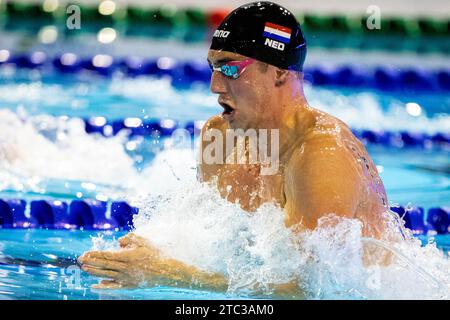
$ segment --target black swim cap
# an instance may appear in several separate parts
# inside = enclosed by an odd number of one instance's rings
[[[230,13],[222,22],[214,33],[210,49],[227,51],[237,53],[273,65],[282,69],[302,71],[304,62],[306,55],[306,42],[298,22],[293,14],[286,9],[272,2],[261,1],[251,3],[241,6]]]

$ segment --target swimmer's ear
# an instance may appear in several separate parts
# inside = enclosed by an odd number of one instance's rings
[[[290,71],[278,68],[277,67],[276,72],[275,86],[278,87],[284,84],[287,80],[289,73],[289,72]]]

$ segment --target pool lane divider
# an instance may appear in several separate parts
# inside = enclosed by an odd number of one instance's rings
[[[113,120],[108,120],[104,117],[93,117],[84,119],[85,131],[90,134],[99,134],[108,137],[117,135],[122,130],[127,133],[128,137],[132,138],[136,136],[151,137],[169,137],[178,129],[184,129],[192,136],[196,136],[200,134],[204,121],[189,121],[181,124],[172,119],[156,119],[148,120],[137,118],[129,118]],[[396,132],[387,131],[361,130],[351,130],[357,138],[361,140],[364,144],[380,145],[388,147],[405,148],[450,148],[450,133],[441,133],[429,134],[417,132],[410,132],[405,130]]]
[[[139,213],[139,209],[123,201],[115,201],[110,203],[108,216],[108,202],[88,199],[80,200],[73,200],[69,203],[64,201],[54,200],[32,200],[29,205],[29,214],[27,214],[27,204],[25,200],[19,199],[0,199],[0,228],[9,229],[25,229],[32,228],[70,230],[74,229],[93,230],[131,230],[133,226],[133,216]],[[448,234],[450,230],[450,207],[438,207],[429,209],[425,219],[423,207],[414,207],[392,206],[391,210],[399,215],[404,221],[407,228],[411,230],[414,235]]]
[[[133,226],[133,215],[137,214],[139,210],[124,201],[115,201],[110,203],[110,207],[108,209],[108,202],[88,199],[84,200],[74,200],[69,203],[64,201],[54,200],[34,200],[29,203],[29,209],[25,200],[17,199],[0,199],[0,227],[5,228],[23,229],[30,228],[57,229],[110,230],[131,230]],[[30,214],[26,214],[28,208]]]
[[[430,208],[425,220],[425,216],[423,207],[412,207],[394,206],[390,209],[399,215],[405,221],[405,227],[411,230],[416,235],[439,234],[450,234],[450,207],[442,207]]]
[[[28,53],[13,53],[5,49],[0,49],[0,66],[7,64],[18,68],[37,69],[49,69],[64,73],[73,74],[83,72],[88,72],[104,76],[111,76],[118,73],[129,77],[144,76],[152,76],[158,78],[164,77],[170,79],[172,86],[179,88],[188,88],[195,83],[209,84],[211,76],[211,69],[205,61],[180,61],[167,57],[162,57],[155,59],[146,59],[133,56],[122,58],[115,58],[106,54],[100,54],[90,57],[81,56],[74,53],[68,52],[49,58],[46,53],[39,51]],[[305,67],[304,74],[305,81],[317,86],[331,86],[361,88],[367,87],[389,92],[394,91],[418,92],[437,91],[450,92],[450,67],[437,70],[426,70],[416,67],[408,67],[396,68],[381,66],[368,69],[349,65],[340,66],[330,67],[321,66]]]

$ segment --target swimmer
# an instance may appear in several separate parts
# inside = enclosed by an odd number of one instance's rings
[[[359,219],[363,225],[363,236],[381,238],[387,225],[383,215],[389,208],[383,184],[376,168],[363,145],[352,133],[347,125],[333,116],[309,106],[303,91],[303,66],[306,55],[306,43],[299,24],[293,14],[279,5],[269,2],[256,2],[239,7],[228,15],[214,33],[207,60],[213,69],[210,87],[212,92],[218,95],[218,102],[224,109],[223,113],[208,120],[202,129],[200,155],[201,160],[208,145],[205,137],[213,130],[221,132],[225,138],[227,130],[278,129],[279,142],[277,164],[278,170],[273,174],[261,175],[262,163],[233,164],[226,161],[229,156],[237,153],[237,146],[225,151],[221,163],[200,162],[198,168],[198,180],[216,185],[222,196],[232,202],[238,203],[246,211],[253,212],[264,203],[274,203],[284,209],[286,227],[298,230],[315,229],[318,219],[332,213],[338,216]],[[208,272],[167,257],[143,238],[131,233],[120,239],[121,250],[117,252],[100,251],[85,253],[79,260],[84,270],[93,275],[109,279],[97,284],[96,288],[120,288],[141,285],[170,285],[221,291],[227,291],[227,279],[225,275]],[[273,287],[277,293],[287,292],[291,297],[301,295],[293,282]],[[247,148],[243,155],[249,155]]]

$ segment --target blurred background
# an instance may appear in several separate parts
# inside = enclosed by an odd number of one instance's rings
[[[89,196],[107,200],[112,196],[88,184],[103,185],[106,191],[124,186],[130,177],[151,166],[155,156],[170,144],[170,136],[176,128],[184,128],[196,135],[204,121],[220,111],[216,97],[209,92],[210,71],[205,61],[213,30],[229,12],[247,1],[124,1],[0,0],[0,160],[0,196],[9,197],[75,199]],[[394,0],[362,1],[304,1],[277,1],[294,13],[302,25],[308,44],[308,54],[305,65],[305,91],[310,104],[343,119],[366,144],[378,167],[392,203],[423,207],[426,216],[428,208],[450,206],[450,162],[449,158],[450,120],[450,2],[443,0],[419,1]],[[118,134],[125,139],[116,142]],[[82,187],[86,182],[91,189]]]
[[[171,214],[160,232],[188,246],[194,243],[208,244],[210,238],[189,237],[212,225],[224,223],[222,212],[228,212],[220,202],[211,207],[202,190],[183,190],[174,198],[173,192],[195,180],[196,153],[191,151],[204,121],[223,110],[208,89],[211,73],[206,58],[212,33],[228,12],[247,1],[214,1],[208,0],[124,1],[0,0],[0,299],[108,299],[165,298],[222,299],[229,296],[191,291],[161,289],[101,292],[90,291],[89,286],[98,280],[83,274],[80,288],[67,287],[68,267],[74,267],[76,257],[92,247],[101,248],[103,236],[115,239],[129,230],[139,196],[156,198],[155,202],[140,202],[144,215],[167,202],[167,213],[183,211],[181,219]],[[308,46],[305,68],[305,93],[310,105],[332,114],[346,122],[367,147],[384,182],[390,203],[424,244],[435,241],[445,252],[450,249],[450,11],[449,0],[365,0],[291,1],[279,0],[280,4],[294,13],[302,25]],[[358,297],[358,286],[333,288],[337,278],[355,278],[354,269],[344,266],[340,269],[330,269],[332,297]],[[395,298],[439,295],[438,290],[428,295],[421,289],[411,290],[407,283],[416,282],[418,275],[396,277],[397,285],[389,286]],[[448,277],[448,269],[442,262],[408,247],[407,253],[427,270],[437,270]],[[333,254],[317,270],[321,273],[342,258]],[[216,212],[219,219],[204,221],[201,217]],[[177,129],[184,129],[188,139],[178,139]],[[225,227],[216,237],[230,237]],[[241,222],[226,218],[228,227]],[[204,256],[215,256],[220,250],[215,249]],[[321,249],[329,246],[319,238]],[[382,292],[375,297],[392,297]],[[249,269],[244,268],[259,274],[261,269]],[[292,257],[281,255],[287,262]],[[424,251],[432,253],[429,245]]]

